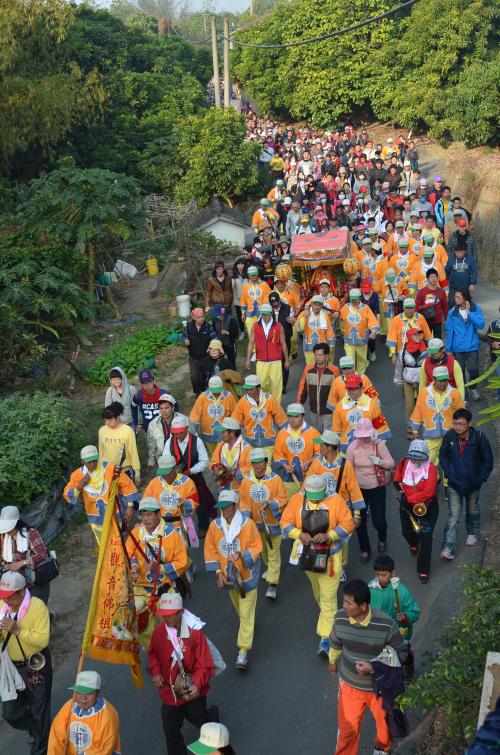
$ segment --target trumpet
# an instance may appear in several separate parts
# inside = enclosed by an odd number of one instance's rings
[[[36,652],[29,656],[27,663],[29,669],[33,671],[37,672],[43,669],[46,664],[46,660],[44,655],[40,652]]]
[[[417,521],[417,519],[406,509],[402,506],[401,507],[407,514],[410,520],[410,523],[412,528],[416,534],[420,533],[423,527],[423,525]]]
[[[427,513],[427,506],[425,503],[421,502],[422,503],[418,503],[414,504],[413,509],[415,516],[420,517],[425,516]]]

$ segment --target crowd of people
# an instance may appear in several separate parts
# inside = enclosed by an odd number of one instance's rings
[[[357,755],[364,713],[369,708],[376,721],[375,755],[389,753],[394,738],[408,735],[407,723],[394,701],[413,676],[412,631],[420,615],[419,603],[398,576],[394,559],[388,552],[386,497],[391,487],[398,500],[401,529],[422,586],[430,581],[434,532],[443,495],[448,509],[440,547],[442,561],[455,559],[460,519],[465,509],[466,547],[477,546],[480,532],[480,492],[494,465],[488,437],[474,427],[468,403],[481,399],[477,389],[463,387],[479,375],[479,332],[486,327],[481,309],[472,299],[477,277],[477,251],[471,216],[439,175],[430,180],[420,174],[417,144],[402,137],[378,145],[348,124],[342,132],[294,130],[247,112],[248,138],[262,142],[261,160],[267,164],[274,184],[253,215],[254,237],[230,269],[219,259],[207,281],[203,305],[194,308],[183,334],[194,398],[192,406],[180,406],[171,392],[157,384],[151,369],[140,370],[138,390],[119,365],[111,370],[97,442],[81,448],[81,465],[71,474],[63,493],[69,505],[83,504],[98,545],[113,479],[117,480],[119,512],[133,580],[141,646],[147,654],[149,674],[159,695],[168,755],[234,753],[217,707],[207,702],[211,679],[226,666],[203,630],[204,622],[184,606],[191,593],[196,607],[194,549],[203,543],[205,566],[239,618],[234,665],[244,673],[250,662],[259,585],[264,580],[266,600],[278,601],[284,541],[291,541],[290,563],[306,573],[318,609],[317,650],[339,681],[337,755]],[[0,676],[0,691],[8,684],[24,692],[3,701],[4,720],[29,734],[32,755],[120,754],[119,715],[101,694],[101,676],[91,669],[78,674],[71,699],[50,722],[51,670],[47,600],[55,562],[36,530],[27,526],[14,506],[0,510],[0,639],[11,664]],[[341,280],[322,267],[309,287],[295,280],[290,250],[293,236],[346,229],[349,243]],[[386,444],[392,436],[378,386],[365,374],[377,357],[376,343],[385,344],[405,415],[407,452],[396,460]],[[348,579],[354,532],[367,579]],[[304,358],[297,391],[286,401],[291,363]],[[181,732],[185,719],[200,728],[200,739],[187,747]],[[500,348],[496,323],[487,330],[492,355]],[[247,348],[238,356],[238,344],[245,339]]]

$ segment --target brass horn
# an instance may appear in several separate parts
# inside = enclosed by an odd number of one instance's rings
[[[422,503],[416,503],[413,507],[413,509],[415,516],[420,517],[425,516],[427,512],[427,507],[425,503],[421,502]]]
[[[42,653],[36,652],[31,655],[28,660],[28,666],[30,670],[35,671],[40,671],[45,667],[46,663],[46,659]]]
[[[421,523],[419,523],[415,517],[406,509],[404,509],[408,515],[409,517],[411,526],[415,533],[418,534],[420,533],[423,527]]]

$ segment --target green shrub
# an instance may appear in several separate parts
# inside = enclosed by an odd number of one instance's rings
[[[165,325],[155,325],[143,328],[137,331],[132,335],[111,347],[107,352],[97,359],[87,375],[88,379],[96,386],[108,385],[108,373],[114,366],[120,366],[128,376],[145,366],[145,360],[156,356],[160,350],[166,346],[166,339],[172,331]]]
[[[70,418],[70,401],[54,392],[35,392],[28,395],[14,394],[0,401],[0,415],[2,419],[0,426],[0,477],[1,503],[22,506],[26,505],[42,493],[46,493],[51,486],[64,478],[69,462],[73,424]]]
[[[462,582],[466,601],[463,613],[449,623],[441,640],[442,653],[433,663],[429,670],[417,678],[400,698],[401,706],[405,709],[410,707],[421,708],[426,712],[433,710],[445,712],[447,727],[441,744],[443,752],[450,753],[461,752],[474,735],[477,719],[487,652],[500,648],[500,628],[499,615],[500,577],[490,569],[472,565]]]

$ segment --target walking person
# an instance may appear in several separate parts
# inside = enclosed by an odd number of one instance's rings
[[[206,571],[216,573],[217,587],[228,590],[230,599],[239,618],[239,629],[237,639],[238,652],[235,667],[243,671],[248,668],[248,656],[253,644],[257,591],[260,569],[260,556],[262,552],[262,543],[258,529],[253,519],[243,516],[237,507],[239,503],[239,493],[233,490],[221,490],[216,508],[221,514],[211,522],[205,539],[204,550]]]
[[[210,456],[212,455],[218,442],[222,439],[221,423],[224,418],[230,417],[237,403],[231,393],[224,389],[222,378],[218,375],[214,375],[209,379],[207,390],[200,394],[197,398],[189,416],[190,428],[192,432],[203,440]]]
[[[123,413],[120,418],[123,423],[127,424],[133,429],[135,429],[135,424],[133,418],[132,406],[134,397],[136,394],[136,389],[134,385],[129,384],[127,377],[124,370],[118,366],[111,369],[109,373],[109,378],[110,386],[106,391],[104,403],[105,408],[117,400],[123,405],[124,409]]]
[[[304,405],[308,400],[311,420],[311,424],[321,433],[325,430],[330,429],[332,424],[332,411],[328,405],[328,401],[333,382],[340,374],[338,367],[328,363],[330,351],[330,346],[326,342],[316,344],[313,348],[314,364],[306,365],[300,380],[297,395],[297,403]]]
[[[427,584],[429,579],[432,549],[433,531],[439,515],[437,487],[438,483],[438,473],[437,466],[430,461],[430,453],[428,443],[424,440],[417,439],[411,442],[406,456],[398,464],[394,477],[394,486],[400,495],[400,516],[403,536],[409,545],[411,554],[417,557],[416,567],[419,579],[422,584]]]
[[[448,300],[449,306],[453,307],[455,303],[455,294],[457,290],[466,291],[472,294],[475,289],[478,273],[477,263],[474,257],[467,254],[465,248],[460,249],[456,249],[454,253],[450,255],[445,268],[445,272],[448,282]]]
[[[356,371],[360,374],[365,373],[368,365],[368,340],[375,340],[380,328],[377,318],[370,308],[365,304],[361,302],[361,290],[354,288],[349,291],[349,303],[344,305],[340,311],[340,317],[344,325],[344,347],[346,355],[354,359]]]
[[[152,420],[149,424],[147,432],[148,462],[149,473],[153,473],[156,468],[158,460],[162,455],[165,444],[170,436],[170,429],[172,420],[176,414],[175,410],[176,404],[176,399],[170,394],[166,393],[161,395],[158,402],[159,408],[159,415]]]
[[[79,755],[84,747],[85,755],[117,755],[121,752],[120,739],[120,723],[119,716],[113,705],[101,695],[101,677],[96,671],[88,670],[79,673],[74,684],[70,689],[74,691],[74,697],[65,703],[54,718],[50,732],[47,755],[61,755],[64,751],[68,755]],[[69,728],[68,742],[66,746],[66,736]]]
[[[232,279],[233,297],[233,302],[239,329],[239,340],[243,340],[245,333],[245,325],[242,316],[241,296],[244,282],[247,282],[247,270],[248,264],[245,259],[242,257],[236,260],[233,267]]]
[[[15,699],[2,701],[2,714],[5,721],[14,728],[28,733],[30,740],[30,755],[46,755],[47,751],[51,717],[50,710],[52,683],[52,673],[51,656],[49,648],[50,626],[49,612],[46,605],[38,598],[31,595],[24,577],[19,572],[5,571],[0,580],[0,646],[5,650],[26,687],[26,692],[20,692]],[[35,652],[43,657],[44,665],[37,671],[33,673],[28,666],[28,660]]]
[[[327,658],[329,647],[328,635],[331,629],[337,604],[337,595],[342,569],[342,545],[347,543],[354,528],[352,516],[343,498],[337,493],[326,496],[326,483],[321,475],[312,475],[305,480],[303,490],[292,495],[283,513],[280,524],[283,536],[294,541],[290,562],[304,570],[310,582],[314,598],[320,609],[316,630],[319,640],[318,654]]]
[[[0,572],[8,571],[20,573],[25,579],[31,595],[37,597],[47,605],[50,593],[50,580],[55,576],[51,562],[51,556],[39,532],[22,520],[19,510],[16,506],[4,506],[0,512]]]
[[[422,330],[415,328],[411,328],[406,332],[407,340],[402,351],[397,354],[397,359],[395,367],[394,380],[395,385],[402,386],[405,406],[405,417],[407,429],[407,436],[410,440],[412,436],[409,419],[415,407],[417,397],[419,389],[420,377],[420,368],[427,357],[427,353]]]
[[[448,313],[448,303],[444,289],[440,287],[437,272],[435,268],[429,268],[426,273],[427,282],[423,287],[418,290],[415,300],[416,313],[423,315],[431,331],[434,338],[442,338],[442,329]]]
[[[277,322],[273,316],[273,309],[270,303],[263,303],[260,309],[262,315],[253,325],[250,331],[246,362],[246,369],[250,371],[252,354],[255,349],[256,361],[256,373],[259,378],[263,390],[269,392],[277,402],[281,401],[283,386],[282,360],[284,360],[285,369],[289,369],[288,352],[284,331],[281,323]]]
[[[204,312],[201,308],[194,308],[191,313],[192,320],[186,325],[184,332],[184,345],[187,347],[189,356],[189,369],[191,382],[194,394],[197,396],[201,393],[205,386],[205,377],[202,366],[204,360],[207,354],[209,343],[216,338],[216,333],[212,325],[206,322]]]
[[[217,317],[222,307],[230,312],[233,300],[232,278],[227,272],[223,261],[220,260],[215,263],[214,269],[208,279],[207,282],[205,297],[205,312],[209,312],[212,308],[214,312],[214,317]]]
[[[375,719],[376,735],[373,755],[389,755],[392,740],[381,696],[377,696],[374,690],[374,676],[372,662],[388,645],[395,650],[401,664],[405,664],[408,654],[408,645],[401,635],[397,624],[389,615],[371,607],[371,596],[369,586],[360,579],[348,581],[344,586],[342,608],[336,612],[329,640],[329,671],[333,674],[339,674],[338,719],[338,729],[335,755],[358,755],[361,730],[365,713],[368,708]]]
[[[119,402],[113,402],[101,413],[105,423],[99,430],[98,437],[99,458],[123,470],[131,479],[138,488],[141,482],[141,466],[137,448],[136,435],[130,426],[123,423],[120,418],[123,413],[123,405]]]
[[[131,408],[132,412],[132,422],[131,427],[138,433],[143,431],[147,433],[149,423],[159,415],[159,400],[161,395],[167,393],[166,390],[156,385],[154,375],[152,371],[148,369],[144,369],[139,372],[139,380],[141,387],[134,395]],[[117,400],[122,403],[120,399]]]
[[[162,620],[155,629],[148,652],[148,670],[162,702],[161,713],[163,729],[165,734],[168,755],[186,755],[187,751],[181,729],[185,720],[197,727],[209,722],[218,722],[219,714],[217,706],[206,707],[210,681],[215,671],[214,662],[207,639],[202,629],[203,623],[192,614],[184,610],[182,598],[179,593],[166,593],[161,596],[156,611]]]
[[[395,469],[395,463],[385,443],[377,438],[371,419],[360,419],[354,430],[354,440],[347,449],[346,456],[353,466],[363,499],[371,514],[373,526],[377,532],[378,538],[378,553],[384,553],[387,548],[386,489],[390,479],[390,473]],[[367,525],[367,508],[363,508],[358,511],[361,516],[361,522],[356,531],[361,552],[360,559],[362,563],[367,563],[371,555],[371,548]]]
[[[231,369],[236,371],[236,343],[239,337],[239,327],[236,319],[231,314],[231,310],[225,307],[221,307],[212,311],[217,312],[212,321],[212,325],[217,334],[217,338],[221,343],[224,351],[231,365]]]
[[[456,410],[453,415],[453,427],[445,434],[439,453],[439,461],[447,484],[448,500],[448,516],[443,536],[443,547],[440,558],[449,562],[455,558],[457,536],[462,510],[465,505],[466,545],[473,546],[477,544],[480,531],[480,489],[490,475],[493,468],[493,456],[491,446],[486,435],[472,426],[472,413],[466,408]]]
[[[206,356],[201,363],[201,370],[203,382],[202,387],[203,391],[207,390],[209,381],[213,375],[220,375],[227,370],[233,370],[232,364],[226,355],[220,339],[214,338],[209,343]]]
[[[468,371],[469,380],[473,380],[479,376],[479,330],[485,327],[485,320],[482,311],[478,305],[473,302],[469,292],[464,290],[456,290],[455,295],[455,305],[449,311],[446,323],[446,351],[452,353],[461,366],[464,377]],[[470,395],[475,401],[479,401],[481,397],[476,387],[470,389]]]

